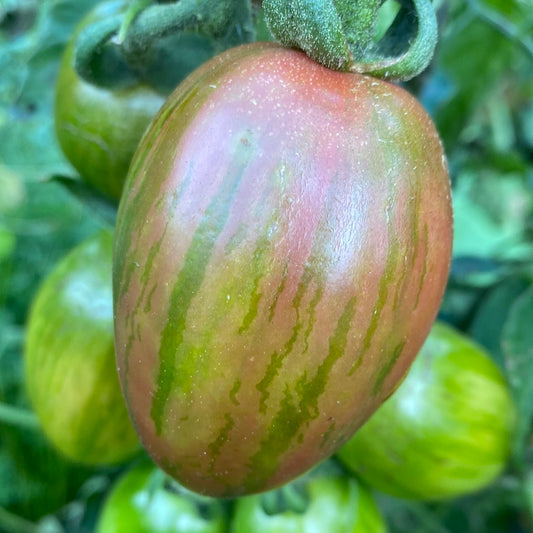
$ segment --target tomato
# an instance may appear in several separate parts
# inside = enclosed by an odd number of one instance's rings
[[[115,367],[111,283],[112,235],[105,230],[74,248],[54,269],[44,281],[36,294],[28,321],[25,355],[25,374],[27,391],[45,433],[58,450],[75,461],[95,465],[121,462],[139,450],[139,443],[124,404]]]
[[[441,144],[430,118],[412,96],[397,86],[365,76],[330,71],[299,52],[271,43],[245,45],[222,54],[193,73],[167,100],[136,152],[118,212],[114,253],[115,334],[120,378],[128,407],[145,447],[160,466],[187,487],[208,495],[237,496],[267,490],[285,483],[335,452],[388,396],[406,372],[429,331],[440,304],[449,271],[452,236],[449,178]]]
[[[101,3],[82,20],[66,49],[62,61],[57,83],[55,102],[55,131],[64,154],[86,182],[105,195],[115,200],[119,198],[131,159],[143,133],[151,120],[164,101],[168,92],[175,86],[153,86],[141,81],[130,81],[123,86],[109,87],[96,86],[85,81],[78,75],[73,66],[75,41],[80,31],[92,22],[103,19],[124,10],[127,2],[118,0]],[[212,56],[212,47],[205,38],[195,35],[182,35],[177,42],[182,58],[169,65],[161,60],[161,69],[167,68],[173,72],[172,83],[177,83],[196,66]],[[155,70],[159,62],[150,68]]]
[[[280,489],[259,495],[248,496],[236,500],[231,533],[312,533],[316,532],[343,533],[386,533],[386,525],[369,491],[362,483],[339,474],[313,472],[310,476],[306,476]]]
[[[436,323],[403,384],[337,454],[344,464],[367,482],[383,491],[400,497],[432,500],[452,498],[478,490],[490,484],[503,471],[510,453],[516,410],[507,385],[500,371],[483,349],[455,330],[443,323]]]
[[[99,516],[96,533],[225,533],[227,529],[227,518],[225,509],[220,501],[198,496],[183,489],[165,484],[164,474],[148,461],[137,464],[119,478],[109,495]]]

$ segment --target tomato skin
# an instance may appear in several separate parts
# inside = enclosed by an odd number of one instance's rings
[[[166,487],[162,481],[162,473],[151,462],[145,461],[134,466],[120,477],[112,489],[99,516],[96,533],[225,533],[227,529],[227,519],[225,509],[220,501],[204,498],[200,500],[198,496],[184,491],[177,492]]]
[[[80,31],[92,22],[120,12],[127,5],[123,0],[102,2],[81,21],[65,50],[62,60],[58,77],[55,98],[55,131],[61,147],[67,158],[85,181],[107,197],[118,200],[124,183],[132,156],[147,126],[165,100],[165,95],[142,83],[136,83],[123,88],[106,88],[90,84],[79,76],[73,66],[75,41]]]
[[[335,452],[388,396],[407,370],[429,331],[444,292],[450,262],[452,231],[449,179],[441,144],[432,122],[414,98],[397,86],[364,76],[329,71],[298,52],[264,43],[238,47],[212,60],[189,76],[165,103],[136,152],[119,209],[114,252],[114,291],[117,358],[126,402],[146,449],[160,466],[186,486],[204,494],[223,496],[250,494],[279,486]]]
[[[104,230],[79,245],[60,261],[44,281],[36,294],[27,324],[27,337],[25,351],[25,378],[28,394],[46,435],[58,450],[74,461],[90,465],[100,465],[120,463],[139,451],[139,442],[131,423],[123,401],[116,371],[114,352],[111,280],[112,235]]]
[[[339,458],[351,470],[378,489],[398,497],[431,500],[455,498],[488,486],[502,471],[510,454],[516,411],[509,389],[500,371],[483,349],[449,326],[437,321],[403,384],[338,453]]]

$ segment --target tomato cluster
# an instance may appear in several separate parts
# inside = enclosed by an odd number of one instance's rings
[[[86,25],[125,8],[121,1],[102,5],[84,21],[65,53],[57,88],[56,131],[63,150],[82,178],[104,195],[120,201],[114,234],[103,232],[76,247],[44,281],[29,316],[26,361],[27,390],[47,436],[68,458],[91,465],[128,464],[108,496],[99,518],[97,532],[274,532],[283,531],[382,532],[387,529],[373,496],[377,490],[403,498],[437,501],[470,493],[491,484],[508,462],[516,412],[503,376],[485,352],[451,327],[435,322],[448,278],[452,245],[451,191],[446,160],[435,126],[415,98],[399,86],[364,75],[328,70],[300,52],[270,42],[239,46],[204,63],[167,96],[141,82],[126,87],[95,87],[78,76],[73,64],[75,39]],[[138,451],[141,443],[151,459]]]

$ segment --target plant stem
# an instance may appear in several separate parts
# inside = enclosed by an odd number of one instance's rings
[[[38,526],[32,522],[25,519],[8,511],[2,507],[0,507],[0,531],[7,533],[38,533]]]
[[[167,36],[174,35],[186,30],[196,30],[212,38],[215,45],[221,50],[251,40],[254,34],[250,0],[218,0],[213,3],[208,0],[185,0],[151,5],[143,0],[139,0],[131,9],[138,8],[133,17],[131,12],[117,15],[87,26],[80,34],[76,43],[75,58],[75,70],[88,82],[99,85],[94,77],[92,65],[93,60],[103,53],[104,46],[111,41],[120,46],[122,56],[135,73],[138,66],[144,63],[155,43]]]
[[[39,422],[36,416],[32,411],[0,402],[0,423],[12,425],[29,429],[38,429],[40,426]]]

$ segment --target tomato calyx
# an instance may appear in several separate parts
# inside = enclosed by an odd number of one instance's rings
[[[349,531],[355,533],[383,533],[385,529],[384,521],[369,490],[355,478],[327,467],[333,462],[327,461],[312,471],[281,487],[264,493],[247,496],[235,500],[231,533],[238,533],[245,531],[260,531],[264,533],[276,533],[280,531],[327,531],[337,533]]]
[[[300,49],[316,61],[334,70],[354,72],[396,81],[405,81],[417,75],[427,67],[433,55],[437,40],[437,22],[431,0],[301,0],[265,0],[262,4],[267,24],[273,36],[283,45]],[[78,37],[75,53],[75,69],[83,79],[96,85],[113,86],[131,82],[131,78],[149,82],[154,73],[153,69],[147,74],[146,64],[152,60],[164,38],[192,31],[197,32],[212,39],[216,53],[254,39],[253,9],[251,0],[185,0],[161,3],[150,0],[136,0],[119,12],[87,27]],[[179,44],[172,42],[164,46],[164,56],[179,53]],[[121,69],[116,69],[117,57],[122,59]],[[111,55],[113,68],[104,68],[109,61]]]
[[[395,81],[403,81],[413,78],[427,67],[432,57],[437,40],[437,21],[431,0],[402,0],[398,3],[382,0],[362,0],[355,2],[348,0],[311,0],[299,1],[277,0],[264,0],[263,5],[268,26],[275,38],[286,46],[299,48],[316,61],[334,70],[355,72]],[[383,24],[387,30],[379,36]]]
[[[294,482],[285,485],[278,489],[264,493],[261,498],[261,505],[264,512],[270,516],[290,511],[296,514],[301,514],[305,513],[309,505],[309,495],[306,487]]]

